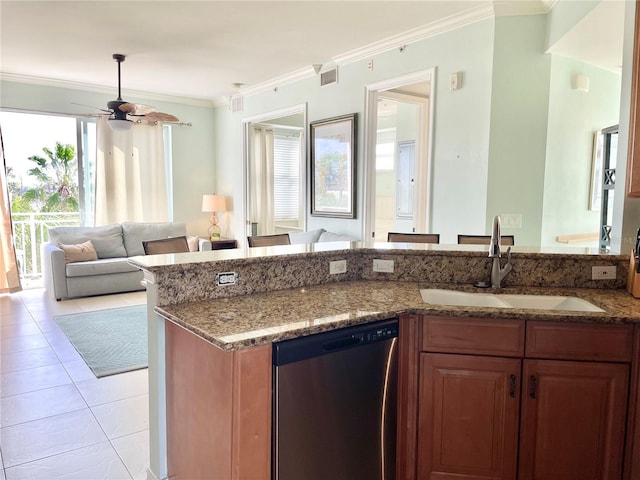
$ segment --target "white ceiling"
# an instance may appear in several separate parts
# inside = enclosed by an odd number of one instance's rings
[[[128,55],[122,66],[122,90],[210,100],[237,93],[236,82],[251,87],[291,74],[311,74],[313,64],[331,65],[344,58],[390,40],[407,38],[407,33],[428,27],[493,12],[494,4],[491,0],[350,1],[244,1],[240,0],[220,1],[16,1],[0,0],[0,72],[4,78],[22,79],[32,77],[114,89],[114,99],[118,68],[112,58],[113,52]],[[529,12],[543,12],[550,4],[548,0],[513,0],[495,2],[495,11],[515,8]]]

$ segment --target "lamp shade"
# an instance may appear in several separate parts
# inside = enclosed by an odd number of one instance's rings
[[[211,194],[204,194],[202,202],[202,212],[207,212],[226,211],[226,201],[225,197],[221,195]]]
[[[129,120],[123,119],[125,120],[119,119],[110,119],[109,118],[108,123],[112,130],[117,131],[127,131],[131,129],[133,125],[133,122]]]

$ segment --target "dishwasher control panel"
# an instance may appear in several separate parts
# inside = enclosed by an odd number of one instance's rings
[[[370,343],[391,338],[398,337],[398,324],[397,324],[382,327],[371,332],[363,333],[358,333],[354,334],[355,337],[359,337],[362,339],[362,343]]]
[[[351,348],[356,348],[363,345],[390,340],[398,336],[398,318],[393,318],[372,323],[343,328],[279,342],[275,342],[273,346],[273,364],[277,366],[299,361],[317,356],[338,352]]]

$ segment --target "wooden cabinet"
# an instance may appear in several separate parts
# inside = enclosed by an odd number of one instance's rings
[[[517,444],[520,397],[519,391],[521,363],[520,359],[462,355],[453,355],[422,353],[420,357],[420,397],[418,431],[418,478],[435,480],[455,477],[459,479],[514,479],[516,472]]]
[[[519,480],[621,479],[629,376],[629,365],[605,363],[541,360],[525,360],[523,367],[523,388],[519,474]]]
[[[640,197],[640,27],[640,9],[636,4],[636,25],[634,42],[630,110],[629,133],[627,164],[626,192],[629,197]]]
[[[248,349],[225,352],[176,324],[166,321],[166,386],[168,475],[170,479],[188,479],[269,480],[271,476],[271,345],[262,345]]]
[[[416,373],[418,380],[418,402],[414,413],[417,424],[417,440],[414,451],[398,451],[399,456],[407,455],[415,460],[415,472],[400,478],[426,480],[464,479],[521,480],[605,480],[622,479],[631,363],[634,353],[634,332],[632,326],[576,324],[567,323],[424,316],[417,326],[422,341],[417,343],[419,363]]]

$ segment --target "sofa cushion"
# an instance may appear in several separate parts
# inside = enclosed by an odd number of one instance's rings
[[[57,227],[49,228],[48,232],[50,242],[55,243],[60,243],[68,245],[83,243],[91,239],[97,254],[98,258],[111,258],[126,257],[127,253],[123,244],[122,229],[121,225],[117,224],[94,227]]]
[[[323,232],[320,236],[318,241],[321,242],[344,241],[357,241],[357,239],[348,235],[343,234],[339,234],[331,232]]]
[[[90,261],[98,259],[97,254],[92,242],[89,240],[83,243],[72,245],[67,245],[57,242],[56,246],[65,252],[65,263],[80,262]]]
[[[305,232],[289,232],[290,242],[292,244],[306,244],[319,242],[318,241],[320,237],[326,230],[321,228],[321,229],[314,230]]]
[[[67,277],[72,277],[91,276],[109,274],[134,272],[139,270],[138,268],[128,263],[128,262],[126,257],[119,258],[99,259],[94,261],[90,261],[78,263],[70,263],[66,265],[66,273]]]
[[[144,249],[142,243],[143,241],[163,239],[166,238],[184,236],[186,235],[186,224],[178,222],[155,222],[151,223],[135,222],[124,222],[122,225],[124,244],[127,256],[145,255]]]

